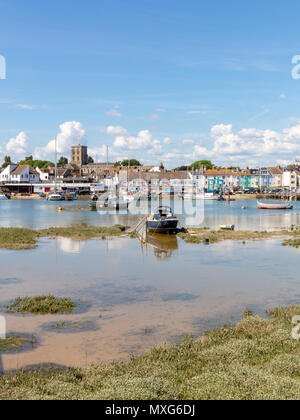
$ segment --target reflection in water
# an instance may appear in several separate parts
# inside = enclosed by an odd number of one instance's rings
[[[176,235],[151,234],[147,234],[146,244],[149,245],[154,250],[154,254],[156,258],[163,260],[164,259],[171,258],[175,250],[178,250],[178,240]]]
[[[57,241],[58,241],[58,245],[61,251],[65,253],[78,254],[79,254],[84,246],[84,242],[80,241],[73,240],[69,238],[58,238]]]

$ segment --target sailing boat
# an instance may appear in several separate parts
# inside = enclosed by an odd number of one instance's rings
[[[56,192],[57,173],[57,137],[55,137],[55,182],[54,193],[49,195],[47,198],[48,201],[54,201],[59,202],[57,201],[62,201],[62,196]]]

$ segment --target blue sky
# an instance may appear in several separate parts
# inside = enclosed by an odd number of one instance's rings
[[[298,20],[300,5],[297,1],[274,2],[270,0],[245,2],[233,0],[202,1],[138,0],[71,0],[44,2],[37,0],[0,0],[0,54],[6,58],[7,78],[0,81],[0,135],[1,157],[9,153],[16,160],[25,153],[53,159],[53,138],[58,134],[60,153],[66,155],[70,145],[79,139],[88,145],[94,157],[102,162],[105,158],[105,144],[110,145],[110,160],[128,157],[137,157],[145,163],[164,163],[170,167],[206,157],[219,164],[235,164],[246,165],[288,163],[300,154],[300,113],[299,109],[300,81],[292,78],[292,57],[300,54]]]

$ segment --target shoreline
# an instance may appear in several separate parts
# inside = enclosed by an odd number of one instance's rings
[[[95,239],[103,239],[117,237],[129,237],[133,239],[137,238],[136,234],[128,231],[129,227],[119,225],[103,227],[86,225],[75,225],[67,227],[54,227],[46,229],[35,230],[23,228],[0,228],[0,249],[13,250],[28,250],[37,248],[40,238],[55,238],[59,237],[85,241]],[[208,228],[198,228],[188,229],[183,233],[181,232],[176,235],[188,244],[213,244],[225,241],[242,241],[244,245],[248,241],[258,241],[276,238],[280,238],[285,239],[283,245],[300,247],[300,227],[292,226],[288,229],[273,231],[215,231]],[[168,235],[153,234],[158,238],[160,237],[166,239]]]
[[[245,310],[244,316],[237,324],[211,330],[196,340],[189,336],[178,346],[161,346],[155,347],[145,354],[137,358],[132,357],[129,362],[102,363],[83,368],[47,367],[47,365],[5,373],[0,378],[0,400],[8,399],[39,400],[71,399],[142,400],[209,400],[218,399],[265,400],[299,398],[300,384],[300,342],[292,337],[292,318],[300,313],[300,306],[278,307],[267,312],[268,318],[254,316],[249,310]]]

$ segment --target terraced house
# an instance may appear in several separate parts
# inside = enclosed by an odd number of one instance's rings
[[[205,183],[206,189],[213,191],[222,188],[241,188],[245,189],[250,188],[261,188],[259,187],[268,188],[276,184],[276,186],[281,185],[276,183],[278,182],[282,183],[282,170],[278,168],[266,168],[246,169],[222,169],[218,170],[214,169],[205,171]]]

